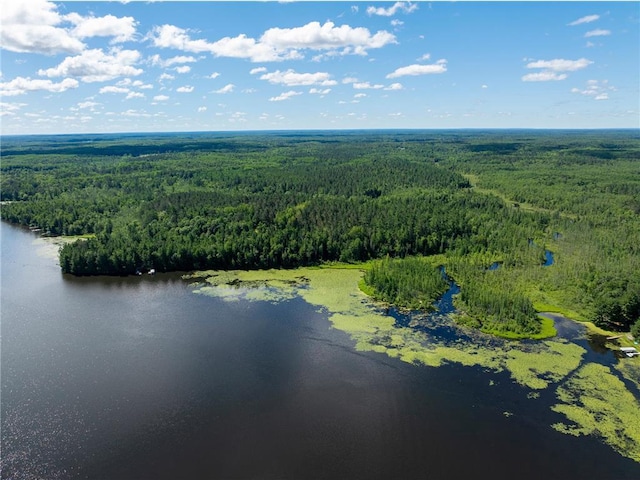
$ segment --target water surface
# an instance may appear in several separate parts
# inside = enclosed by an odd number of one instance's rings
[[[278,304],[240,300],[231,302],[192,293],[192,288],[176,274],[120,278],[75,278],[62,275],[53,257],[43,255],[33,233],[2,223],[1,228],[1,359],[2,479],[32,479],[319,478],[453,478],[489,476],[494,479],[583,478],[640,478],[640,465],[622,457],[595,438],[563,436],[549,426],[563,418],[548,408],[556,400],[547,392],[535,400],[528,397],[529,390],[514,383],[507,375],[454,365],[432,368],[409,364],[372,352],[357,352],[349,336],[330,327],[326,314],[298,298]]]

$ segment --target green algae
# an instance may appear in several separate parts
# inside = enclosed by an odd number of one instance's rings
[[[548,387],[550,383],[557,383],[578,367],[586,350],[575,344],[557,341],[546,341],[531,347],[528,351],[514,348],[506,352],[505,366],[515,380],[519,383],[535,390],[544,389]]]
[[[452,328],[458,329],[460,333],[458,340],[446,340],[422,328],[420,330],[396,325],[396,321],[359,289],[359,283],[363,274],[358,268],[304,268],[293,270],[240,271],[222,272],[201,272],[184,278],[196,280],[193,291],[225,299],[277,302],[299,297],[327,314],[332,327],[349,334],[356,350],[375,352],[409,363],[434,367],[450,364],[482,368],[490,372],[507,372],[513,381],[530,390],[527,398],[533,401],[541,396],[539,392],[556,386],[559,403],[552,408],[574,424],[558,423],[552,426],[559,432],[575,435],[597,435],[619,452],[640,462],[640,418],[637,414],[638,402],[633,395],[609,369],[600,365],[583,363],[585,348],[561,339],[532,342],[519,342],[497,339],[457,325],[449,319],[443,320]],[[639,375],[633,367],[619,370],[627,377]]]
[[[303,268],[294,270],[283,270],[200,272],[185,278],[206,280],[195,288],[196,292],[230,300],[244,299],[277,302],[300,296],[308,303],[326,311],[333,327],[346,333],[353,339],[357,350],[383,353],[406,362],[436,367],[448,363],[487,368],[497,372],[506,370],[517,383],[532,389],[544,389],[552,382],[559,381],[578,366],[585,351],[577,345],[555,341],[549,341],[527,346],[511,342],[504,342],[502,348],[483,346],[482,342],[459,341],[449,344],[437,338],[411,328],[396,326],[394,318],[381,312],[376,306],[359,288],[362,271],[351,268]]]
[[[573,435],[594,435],[599,437],[621,454],[634,460],[640,462],[640,403],[626,388],[623,382],[607,367],[599,364],[590,363],[584,365],[564,383],[557,388],[556,395],[560,403],[553,406],[552,410],[563,414],[572,424],[559,423],[552,425],[557,431]]]

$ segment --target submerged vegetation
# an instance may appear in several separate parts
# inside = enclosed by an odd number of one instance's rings
[[[381,300],[406,308],[430,309],[434,299],[447,288],[437,266],[445,265],[448,275],[462,287],[456,301],[459,321],[490,333],[513,338],[546,336],[537,311],[570,311],[573,318],[590,320],[607,329],[628,331],[640,315],[640,143],[636,131],[576,132],[322,132],[298,134],[204,134],[73,137],[3,137],[1,208],[2,219],[39,228],[50,235],[89,235],[85,240],[64,245],[59,253],[62,271],[78,275],[127,275],[153,268],[157,271],[289,268],[336,262],[372,262],[362,287]],[[544,269],[545,249],[554,251],[555,265]],[[438,264],[428,259],[437,254]]]

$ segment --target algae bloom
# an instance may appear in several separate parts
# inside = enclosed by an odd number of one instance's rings
[[[195,293],[215,296],[228,301],[239,300],[279,302],[299,297],[327,314],[332,327],[347,333],[352,339],[356,350],[377,352],[410,363],[434,367],[449,363],[471,366],[479,366],[492,372],[507,372],[513,381],[531,390],[526,398],[537,399],[540,391],[555,387],[559,402],[552,410],[564,415],[571,424],[559,423],[552,426],[560,432],[575,435],[589,434],[598,436],[623,455],[640,462],[640,421],[638,415],[638,401],[621,380],[606,367],[584,362],[585,348],[562,339],[539,341],[516,342],[497,338],[458,326],[449,319],[440,315],[434,315],[421,319],[418,328],[397,325],[397,321],[358,288],[363,272],[356,268],[304,268],[291,270],[237,271],[216,271],[198,272],[184,278],[197,281],[193,284]],[[456,334],[445,337],[437,333],[443,322]]]

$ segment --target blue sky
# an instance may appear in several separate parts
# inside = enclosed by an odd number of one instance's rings
[[[0,88],[1,134],[312,129],[420,128],[640,128],[640,10],[637,2],[162,2],[52,2],[45,0],[3,1],[0,22],[1,67]]]

